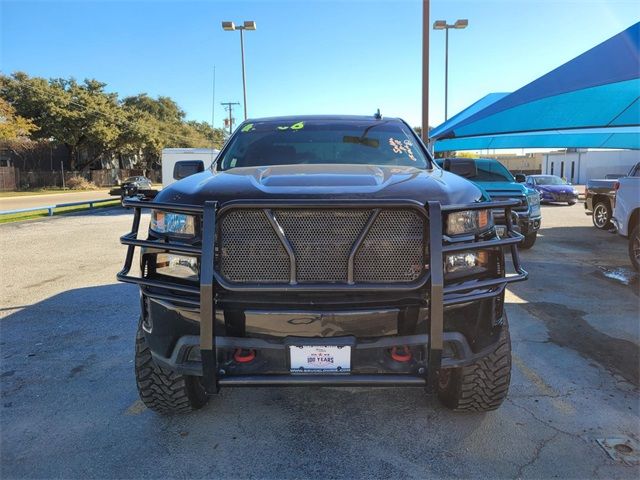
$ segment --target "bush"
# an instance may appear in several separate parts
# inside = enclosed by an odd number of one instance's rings
[[[98,188],[93,182],[89,181],[83,177],[79,176],[73,176],[66,181],[66,187],[73,190],[94,190]]]

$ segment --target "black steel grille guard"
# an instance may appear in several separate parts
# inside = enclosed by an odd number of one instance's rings
[[[323,200],[243,201],[232,201],[220,206],[214,201],[207,201],[203,206],[170,204],[136,199],[125,199],[124,206],[134,208],[132,230],[121,237],[121,243],[128,246],[124,267],[116,276],[119,281],[136,284],[148,293],[148,287],[162,289],[164,293],[151,293],[154,298],[200,307],[200,344],[204,387],[208,393],[216,393],[219,389],[214,326],[215,309],[214,290],[216,286],[233,291],[269,291],[278,292],[301,291],[376,291],[381,289],[399,291],[424,289],[429,299],[430,330],[426,347],[428,354],[428,367],[422,380],[428,388],[433,389],[437,381],[437,373],[441,367],[443,343],[443,319],[445,306],[501,295],[507,284],[527,280],[528,274],[521,266],[517,246],[525,237],[513,229],[511,210],[520,203],[514,200],[483,202],[442,206],[438,201],[428,201],[426,205],[410,200],[357,200],[345,201]],[[397,284],[323,284],[239,285],[228,282],[217,272],[214,266],[218,218],[228,210],[241,207],[262,209],[313,208],[375,209],[412,208],[425,217],[428,231],[429,268],[416,282]],[[444,286],[444,255],[453,252],[506,247],[510,249],[515,274],[497,278]],[[201,267],[199,287],[128,275],[133,261],[135,247],[146,247],[172,252],[199,255]],[[475,241],[458,241],[442,235],[443,215],[453,212],[483,209],[504,209],[506,224],[505,238]],[[143,208],[190,214],[200,218],[202,247],[166,239],[142,240],[137,238]],[[174,292],[181,292],[189,295],[178,295]]]

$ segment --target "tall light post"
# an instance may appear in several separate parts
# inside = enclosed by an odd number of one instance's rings
[[[429,0],[423,0],[422,49],[422,139],[426,146],[429,142],[429,121],[428,117],[429,113],[429,36],[430,32],[429,28],[430,20],[430,4]]]
[[[244,102],[243,100],[244,112],[244,119],[247,120],[247,110],[246,87],[245,70],[244,51],[244,47],[243,34],[244,30],[256,30],[256,21],[244,21],[242,25],[235,26],[234,22],[227,21],[223,21],[222,26],[223,30],[230,31],[239,30],[240,32],[241,49],[242,69],[243,90],[243,94]]]
[[[434,30],[445,30],[445,122],[448,118],[448,47],[449,29],[465,29],[468,25],[468,19],[459,19],[453,24],[449,24],[444,20],[438,20],[434,22],[433,27]]]

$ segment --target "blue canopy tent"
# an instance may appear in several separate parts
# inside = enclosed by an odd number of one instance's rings
[[[640,149],[640,22],[509,95],[501,92],[489,94],[431,131],[430,136],[435,143],[435,151],[517,148],[613,148]]]

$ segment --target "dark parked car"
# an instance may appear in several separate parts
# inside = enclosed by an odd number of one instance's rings
[[[173,183],[159,193],[153,201],[125,200],[125,204],[134,208],[133,229],[121,239],[129,247],[120,280],[141,286],[141,313],[136,339],[135,366],[138,389],[144,405],[161,413],[184,412],[202,407],[221,387],[269,386],[421,386],[437,393],[444,405],[455,410],[484,411],[497,408],[506,396],[510,380],[511,357],[508,320],[503,303],[506,284],[528,277],[519,264],[517,245],[524,238],[508,224],[504,236],[498,238],[491,212],[501,208],[507,219],[518,201],[486,202],[480,189],[465,179],[439,168],[411,127],[399,119],[376,117],[319,116],[285,117],[245,121],[228,140],[211,168]],[[151,208],[151,221],[146,239],[137,238],[142,208]],[[136,247],[140,247],[141,276],[130,275]],[[513,266],[504,263],[510,256]]]
[[[153,198],[158,191],[153,189],[153,184],[149,178],[142,176],[135,176],[127,178],[117,187],[110,190],[109,195],[120,196],[123,206],[125,197],[133,197],[139,195],[148,198]]]
[[[578,199],[578,193],[573,186],[558,176],[552,175],[531,175],[526,177],[526,184],[540,193],[541,203],[567,203],[574,206]]]
[[[585,213],[592,216],[592,221],[595,227],[599,229],[609,229],[613,227],[611,220],[615,204],[615,185],[617,180],[613,179],[597,179],[588,181],[585,187]]]

